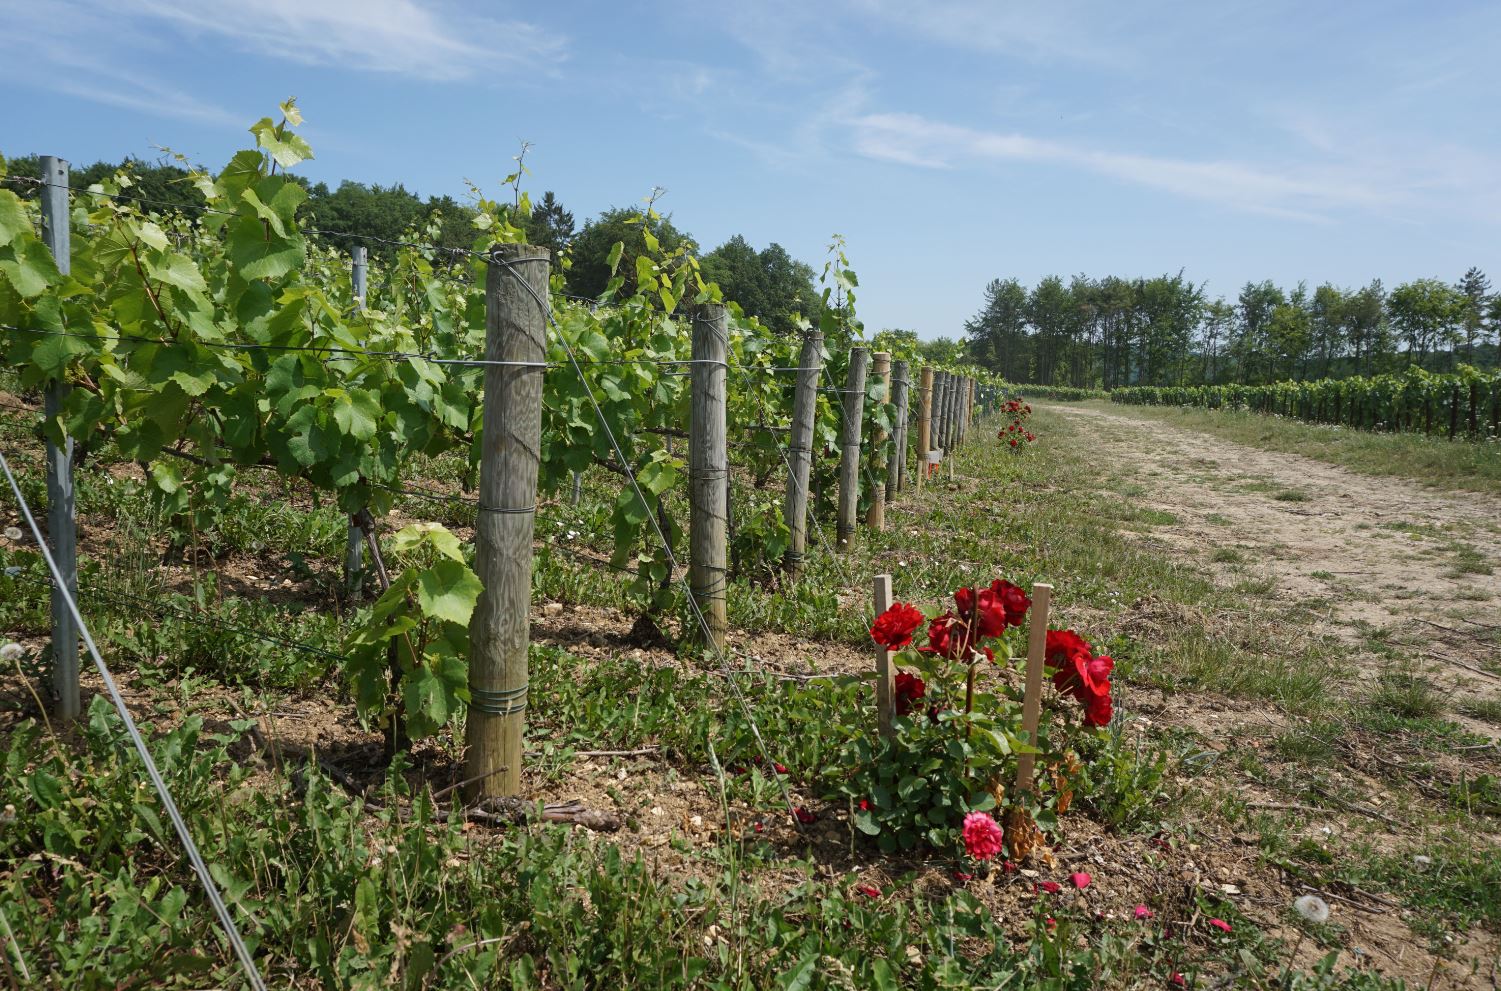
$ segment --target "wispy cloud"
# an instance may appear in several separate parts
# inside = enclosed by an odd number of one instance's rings
[[[986,132],[903,113],[877,113],[854,117],[850,122],[854,150],[862,156],[914,166],[944,168],[1000,162],[1012,162],[1062,166],[1177,195],[1240,209],[1315,220],[1341,209],[1384,209],[1408,198],[1419,188],[1416,180],[1402,181],[1397,177],[1372,178],[1372,170],[1341,164],[1297,164],[1274,168],[1229,160],[1201,160],[1132,153],[1013,133]]]
[[[257,54],[332,68],[387,72],[440,81],[468,78],[497,67],[536,64],[563,56],[564,39],[528,22],[477,16],[471,9],[414,0],[236,0],[125,0],[109,4],[115,12],[168,23],[186,34],[221,38]]]
[[[1130,15],[1135,4],[1113,4],[1108,8],[1088,8],[1073,0],[1015,0],[1002,4],[972,0],[927,0],[918,4],[888,0],[846,0],[846,7],[857,16],[872,19],[904,34],[969,50],[1028,58],[1119,65],[1127,60],[1127,51],[1118,42],[1120,24]]]

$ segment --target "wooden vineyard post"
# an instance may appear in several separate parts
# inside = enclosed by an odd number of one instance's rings
[[[534,520],[538,477],[550,251],[544,247],[508,243],[494,248],[486,276],[486,360],[500,363],[485,366],[475,567],[483,586],[470,625],[470,703],[466,731],[465,789],[470,799],[516,795],[521,786],[522,742],[529,681],[528,662]]]
[[[1023,715],[1023,729],[1026,734],[1028,745],[1035,747],[1039,722],[1046,646],[1046,635],[1049,621],[1050,601],[1053,588],[1050,584],[1036,583],[1032,590],[1031,623],[1028,648]],[[1032,790],[1035,754],[1025,753],[1018,756],[1016,785],[1019,790]]]
[[[909,364],[903,360],[893,363],[891,381],[891,401],[893,405],[894,431],[891,462],[888,466],[886,496],[888,503],[901,491],[906,476],[908,429]]]
[[[357,594],[361,586],[363,574],[363,557],[364,539],[363,532],[357,521],[360,514],[351,514],[348,527],[344,571],[346,593],[351,596]],[[356,308],[363,310],[365,306],[367,274],[367,250],[365,246],[356,246],[351,249],[351,274],[352,294]]]
[[[81,710],[79,663],[79,633],[67,604],[68,595],[77,603],[76,519],[73,472],[73,439],[65,434],[60,445],[49,438],[46,442],[46,479],[48,503],[48,541],[64,586],[52,585],[50,598],[53,695],[56,701],[55,715],[61,721],[77,719]],[[40,159],[43,236],[60,273],[67,276],[71,270],[69,207],[69,162],[50,155]],[[50,424],[62,414],[71,387],[63,380],[56,379],[47,382],[44,398],[46,416]]]
[[[823,361],[823,339],[820,331],[810,330],[805,333],[797,372],[789,446],[789,469],[783,514],[789,529],[789,546],[784,559],[785,568],[793,574],[801,570],[806,552],[810,470],[811,470],[813,433],[816,416],[817,392]]]
[[[933,386],[933,396],[931,412],[931,434],[930,451],[943,451],[945,445],[944,430],[944,405],[946,393],[946,372],[936,371]]]
[[[891,468],[888,447],[890,438],[884,430],[876,427],[871,438],[871,465],[874,478],[878,478],[884,468],[889,475]],[[866,525],[875,532],[885,532],[885,512],[886,484],[884,480],[873,485],[870,504],[867,510]],[[875,352],[873,357],[871,374],[880,382],[880,405],[890,406],[890,382],[891,356],[889,352]]]
[[[947,372],[940,372],[935,387],[936,397],[934,411],[935,425],[933,447],[942,452],[941,456],[944,462],[948,461],[951,453],[951,446],[948,436],[948,404],[950,393],[950,378]]]
[[[974,415],[975,407],[976,381],[972,378],[966,378],[966,385],[964,420],[966,437]]]
[[[923,366],[920,371],[919,389],[918,438],[916,458],[918,488],[923,487],[926,483],[932,436],[931,432],[934,383],[934,371],[931,367]]]
[[[861,438],[866,379],[870,353],[868,348],[856,347],[850,350],[848,372],[843,394],[838,518],[836,528],[836,546],[840,551],[848,550],[855,531],[859,502]]]
[[[716,647],[724,644],[728,626],[726,594],[728,497],[726,484],[728,475],[726,408],[728,310],[721,304],[706,304],[695,309],[691,318],[692,342],[691,404],[689,430],[690,526],[689,586]]]
[[[964,436],[963,400],[966,387],[966,380],[962,375],[955,378],[955,388],[953,404],[953,428],[954,432],[953,445],[956,449],[962,445]]]
[[[895,714],[894,669],[891,663],[891,653],[883,644],[876,644],[876,696],[878,731],[880,736],[889,738],[892,734],[892,722]],[[889,573],[875,576],[873,586],[875,616],[879,617],[893,604],[892,579]]]

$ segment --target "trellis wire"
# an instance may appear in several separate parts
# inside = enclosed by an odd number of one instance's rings
[[[252,987],[257,991],[266,991],[266,985],[239,932],[175,802],[151,755],[107,665],[101,655],[76,603],[68,592],[61,573],[4,454],[0,452],[0,466],[40,552],[90,654],[131,740],[195,870],[231,945]]]

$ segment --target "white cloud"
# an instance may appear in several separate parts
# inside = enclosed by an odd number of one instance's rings
[[[497,67],[538,64],[563,56],[564,40],[530,23],[477,16],[465,9],[416,0],[236,0],[125,0],[111,5],[113,11],[170,23],[186,34],[222,38],[258,54],[332,68],[387,72],[441,81],[469,78]]]
[[[951,168],[979,163],[1016,162],[1063,166],[1189,198],[1226,205],[1237,209],[1314,219],[1339,208],[1382,209],[1409,198],[1419,187],[1414,179],[1390,175],[1372,178],[1377,170],[1341,164],[1265,167],[1227,160],[1199,160],[1115,151],[1015,133],[987,132],[902,113],[872,113],[850,119],[854,150],[867,157],[928,168]]]

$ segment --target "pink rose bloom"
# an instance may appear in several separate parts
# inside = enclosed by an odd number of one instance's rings
[[[972,812],[965,817],[962,829],[962,836],[965,847],[970,856],[981,861],[991,859],[1002,851],[1003,830],[990,814],[982,812]]]

